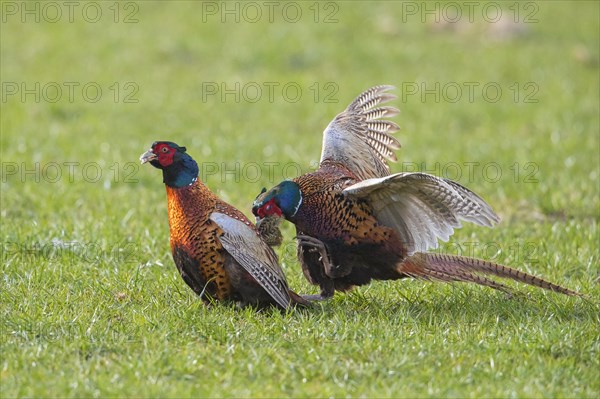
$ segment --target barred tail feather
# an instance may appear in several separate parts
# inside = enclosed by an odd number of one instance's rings
[[[400,264],[398,271],[416,278],[431,280],[450,281],[459,281],[470,282],[486,286],[503,291],[509,292],[511,288],[481,275],[494,275],[498,277],[505,278],[571,296],[582,296],[581,294],[545,280],[507,266],[484,260],[459,256],[428,253],[417,253]]]
[[[512,293],[512,290],[507,286],[490,279],[486,277],[458,270],[451,274],[446,273],[434,270],[427,270],[427,279],[432,279],[449,282],[457,281],[464,282],[470,282],[485,286],[508,293]]]

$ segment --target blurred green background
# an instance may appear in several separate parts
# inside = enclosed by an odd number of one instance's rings
[[[455,345],[471,354],[457,361],[444,339],[444,327],[420,339],[401,355],[388,349],[399,344],[394,329],[414,321],[416,332],[443,325],[449,329],[478,324],[474,339],[483,339],[504,326],[492,323],[501,295],[484,290],[414,282],[378,283],[324,305],[324,312],[294,317],[238,312],[228,307],[205,309],[179,279],[169,253],[165,194],[159,171],[139,165],[138,156],[156,140],[170,140],[184,146],[199,163],[207,186],[247,214],[259,189],[313,169],[319,160],[322,129],[360,92],[376,84],[396,85],[400,149],[392,171],[422,170],[457,180],[486,198],[504,221],[494,230],[465,226],[444,249],[504,262],[584,292],[598,295],[599,139],[599,2],[506,2],[197,2],[193,1],[83,2],[1,2],[1,203],[3,252],[2,311],[2,396],[104,396],[108,395],[229,396],[593,396],[598,394],[598,328],[597,307],[571,320],[569,314],[578,304],[549,294],[537,294],[541,303],[505,315],[513,330],[560,347],[573,336],[559,361],[552,350],[540,358],[527,342],[490,342],[492,354],[504,345],[515,345],[494,367],[489,354],[458,335]],[[294,257],[291,226],[284,226],[288,244],[279,252],[291,285],[300,292],[315,292],[303,278]],[[259,336],[271,327],[267,349],[235,340],[236,333],[249,328]],[[333,335],[332,330],[349,339],[339,346],[315,339],[315,332]],[[279,339],[288,331],[300,331],[291,348]],[[416,302],[426,309],[428,322],[409,310]],[[520,368],[510,366],[521,358],[517,353],[534,356]],[[482,371],[477,389],[470,382],[478,366]],[[245,362],[248,357],[264,359],[249,370]],[[338,367],[350,370],[352,381],[340,377]],[[114,333],[125,325],[136,326],[135,332]],[[358,353],[370,347],[368,360]],[[194,335],[199,322],[206,330]],[[487,309],[492,319],[480,318]],[[315,348],[325,355],[312,357]]]

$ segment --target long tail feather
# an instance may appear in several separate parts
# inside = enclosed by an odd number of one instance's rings
[[[512,293],[511,288],[503,284],[497,282],[486,277],[458,270],[455,271],[454,274],[450,274],[434,270],[428,270],[426,275],[432,279],[450,282],[455,281],[470,282],[478,284],[502,291],[508,293]]]
[[[481,275],[492,275],[517,281],[541,288],[572,296],[582,296],[581,294],[545,280],[507,266],[484,260],[459,256],[430,253],[417,253],[400,264],[399,271],[416,278],[431,280],[471,282],[503,291],[510,291],[509,287]]]

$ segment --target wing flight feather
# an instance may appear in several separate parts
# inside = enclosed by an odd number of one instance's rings
[[[422,252],[438,247],[438,238],[447,241],[456,228],[461,227],[461,220],[490,227],[499,221],[498,217],[487,203],[479,196],[456,182],[424,173],[399,173],[380,178],[372,178],[354,184],[343,191],[345,195],[365,200],[371,205],[378,220],[382,224],[395,229],[406,246],[409,253]]]
[[[397,161],[394,151],[400,148],[399,140],[390,135],[400,129],[395,123],[381,118],[389,118],[398,114],[400,110],[389,106],[374,107],[397,98],[393,94],[387,93],[394,86],[382,85],[367,90],[361,94],[341,113],[334,118],[324,131],[321,159],[321,164],[329,162],[341,163],[354,173],[360,180],[386,176],[389,172],[388,161]]]
[[[278,264],[278,259],[272,248],[267,245],[253,229],[243,222],[224,213],[213,212],[209,218],[222,229],[224,234],[220,238],[221,243],[225,249],[247,272],[251,274],[254,278],[278,304],[284,308],[289,308],[291,303],[286,280],[284,275]]]

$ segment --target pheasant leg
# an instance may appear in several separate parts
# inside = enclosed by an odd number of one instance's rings
[[[329,276],[329,271],[334,268],[327,252],[327,249],[322,241],[310,236],[304,235],[297,235],[298,243],[303,246],[305,246],[317,251],[319,255],[319,261],[322,262],[324,269]]]

